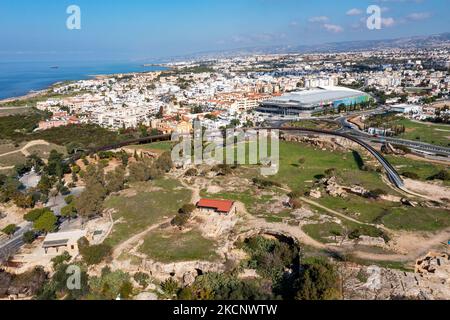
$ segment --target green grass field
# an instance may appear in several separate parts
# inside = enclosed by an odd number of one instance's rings
[[[420,231],[438,231],[450,226],[450,211],[443,209],[438,209],[418,207],[406,207],[393,202],[365,199],[361,197],[351,195],[348,199],[336,198],[330,196],[326,196],[316,201],[329,208],[345,214],[362,222],[376,224],[382,224],[391,229],[397,230]]]
[[[440,125],[423,123],[419,123],[412,121],[408,119],[402,119],[395,121],[395,124],[404,125],[407,131],[398,137],[405,139],[419,141],[448,147],[450,144],[450,125]]]
[[[360,171],[360,163],[352,152],[332,152],[315,149],[310,146],[298,143],[281,141],[280,146],[280,169],[278,174],[265,178],[287,185],[293,190],[302,192],[308,190],[313,184],[316,176],[323,174],[328,168],[336,168],[337,176],[342,180],[342,184],[348,186],[359,184],[368,190],[381,189],[392,195],[398,195],[397,191],[390,188],[383,181],[380,173]],[[385,224],[387,228],[408,230],[427,231],[435,231],[450,226],[450,212],[440,209],[431,209],[404,207],[400,203],[378,200],[371,200],[355,195],[350,195],[347,199],[331,197],[322,192],[323,197],[315,201],[326,207],[337,211],[364,223],[377,224]],[[245,204],[249,213],[264,217],[269,221],[278,222],[284,217],[275,215],[263,209],[272,202],[271,197],[261,197],[256,194],[256,190],[252,187],[244,192],[229,192],[214,194],[213,197],[240,201]],[[394,164],[405,165],[405,163],[413,167],[417,165],[424,179],[429,175],[437,172],[441,169],[433,164],[395,157]],[[251,178],[258,174],[257,167],[248,167],[246,171],[234,171],[244,178]],[[202,196],[211,196],[203,192]],[[402,214],[405,210],[409,214]],[[368,230],[370,235],[373,230]]]
[[[395,156],[391,156],[387,155],[386,158],[398,171],[401,174],[407,172],[411,172],[417,174],[421,181],[426,181],[430,177],[436,174],[442,170],[448,170],[449,168],[448,166],[417,160],[409,159],[405,157]],[[450,181],[445,181],[444,184],[450,187]]]
[[[169,141],[160,141],[162,142],[157,142],[148,144],[136,145],[129,146],[126,148],[135,149],[149,150],[164,151],[168,151],[172,150],[173,143]]]
[[[323,175],[326,170],[332,168],[336,169],[338,176],[343,179],[345,185],[359,184],[369,190],[379,188],[387,191],[391,190],[383,182],[379,173],[362,171],[354,153],[350,151],[345,153],[319,150],[307,145],[293,142],[280,142],[280,168],[277,175],[269,177],[269,179],[285,184],[294,190],[307,191],[313,184],[316,176]],[[299,159],[302,159],[303,163],[299,163]],[[362,155],[362,161],[366,160]]]
[[[314,224],[306,225],[302,227],[302,230],[306,232],[309,236],[320,242],[324,243],[328,243],[335,242],[334,239],[330,239],[327,237],[333,237],[337,235],[343,235],[345,231],[343,227],[336,223],[330,222],[326,222],[328,223]]]
[[[287,125],[287,126],[292,127],[298,127],[310,129],[314,129],[331,130],[331,131],[339,129],[339,125],[337,123],[333,122],[324,121],[316,120],[302,120],[300,121],[292,122]]]
[[[397,230],[420,231],[436,231],[444,229],[450,226],[450,211],[446,210],[417,207],[418,208],[402,207],[397,207],[389,210],[389,214],[385,215],[382,219],[383,224],[388,227]]]
[[[187,232],[183,232],[178,230],[157,230],[152,232],[145,237],[143,245],[138,250],[153,259],[164,263],[199,260],[206,261],[215,261],[218,257],[215,251],[216,244],[214,241],[204,238],[198,230],[191,230]]]
[[[171,217],[175,216],[179,208],[184,204],[189,202],[191,197],[191,191],[184,189],[176,180],[159,180],[152,182],[138,183],[131,186],[130,191],[136,190],[136,194],[128,197],[124,196],[111,196],[105,202],[105,207],[117,210],[113,215],[113,219],[117,222],[110,236],[106,239],[106,243],[114,246],[126,240],[136,234],[145,230],[152,225],[162,221],[166,216]]]

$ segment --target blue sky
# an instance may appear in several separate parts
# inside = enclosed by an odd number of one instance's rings
[[[148,59],[215,50],[284,44],[299,45],[351,40],[395,38],[405,36],[433,34],[450,31],[450,0],[240,0],[50,0],[0,0],[0,60],[41,59],[51,60],[98,59]],[[379,5],[383,11],[383,29],[370,31],[365,27],[366,9],[371,4]],[[81,8],[81,30],[67,30],[66,25],[66,8],[73,3]]]

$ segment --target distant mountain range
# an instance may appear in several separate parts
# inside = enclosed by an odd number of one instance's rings
[[[253,54],[278,54],[301,53],[318,53],[375,50],[398,48],[404,49],[411,48],[433,48],[446,46],[450,47],[450,32],[426,36],[416,36],[393,39],[349,41],[328,43],[316,45],[304,45],[294,46],[290,45],[255,47],[242,48],[223,51],[215,51],[201,52],[189,55],[173,57],[167,60],[176,61],[189,59],[210,59],[224,57],[243,56]]]

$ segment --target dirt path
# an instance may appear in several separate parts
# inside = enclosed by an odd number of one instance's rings
[[[151,226],[145,230],[138,234],[137,234],[116,246],[113,250],[113,251],[112,255],[113,259],[117,259],[123,252],[130,252],[133,248],[135,243],[139,242],[141,240],[150,232],[160,227],[165,224],[170,222],[173,218],[169,218],[157,224]]]
[[[397,254],[377,254],[358,251],[354,252],[359,258],[376,261],[412,262],[414,262],[418,259],[425,256],[428,253],[441,246],[446,246],[447,241],[450,239],[450,228],[437,234],[428,237],[411,233],[409,234],[400,234],[396,240],[398,248],[405,250],[404,254],[399,253]]]
[[[253,228],[268,231],[277,232],[290,235],[298,240],[300,243],[320,249],[326,249],[327,247],[326,245],[312,238],[303,231],[300,227],[296,226],[291,226],[287,224],[281,223],[270,223],[262,219],[254,218],[248,221]]]
[[[135,244],[142,240],[148,233],[156,229],[165,224],[169,223],[173,218],[168,218],[157,224],[151,226],[145,230],[138,234],[137,234],[116,246],[113,251],[112,255],[114,259],[118,258],[123,252],[131,252],[135,246]],[[200,188],[195,188],[186,184],[180,176],[178,179],[183,186],[184,187],[192,191],[191,203],[196,204],[200,199]]]
[[[375,225],[361,222],[356,219],[346,216],[346,215],[339,212],[326,207],[318,203],[303,197],[300,198],[300,199],[305,202],[311,205],[322,209],[334,215],[336,215],[344,219],[361,225],[364,225],[377,226]]]
[[[385,254],[381,253],[372,253],[359,250],[352,250],[351,253],[355,256],[362,259],[374,261],[407,262],[415,262],[415,260],[425,255],[440,245],[445,244],[450,238],[450,228],[433,235],[420,234],[409,232],[396,232],[393,241],[396,248],[400,253]],[[298,226],[293,226],[283,223],[278,223],[268,222],[263,219],[256,218],[247,212],[244,205],[239,203],[238,207],[240,211],[245,213],[247,217],[246,225],[258,230],[270,231],[285,234],[294,237],[301,243],[318,249],[327,250],[331,252],[344,253],[348,253],[348,247],[340,247],[336,245],[326,244],[320,242],[314,239],[307,234]],[[304,202],[306,202],[319,207],[329,212],[352,220],[354,219],[346,217],[340,213],[309,200]],[[355,221],[354,222],[361,224],[361,222]]]
[[[28,142],[24,147],[20,148],[22,149],[12,151],[2,154],[0,154],[0,157],[6,156],[17,153],[21,153],[25,156],[27,157],[31,155],[30,154],[27,149],[34,146],[42,145],[46,145],[46,146],[50,145],[47,141],[41,140],[36,140]]]

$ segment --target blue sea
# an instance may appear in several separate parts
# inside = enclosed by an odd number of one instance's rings
[[[48,62],[0,62],[0,99],[22,96],[32,91],[40,90],[44,89],[57,82],[71,80],[79,80],[88,79],[93,76],[97,75],[123,73],[156,71],[165,69],[166,68],[156,66],[144,67],[143,63],[135,62],[100,62],[58,62],[53,64]]]

